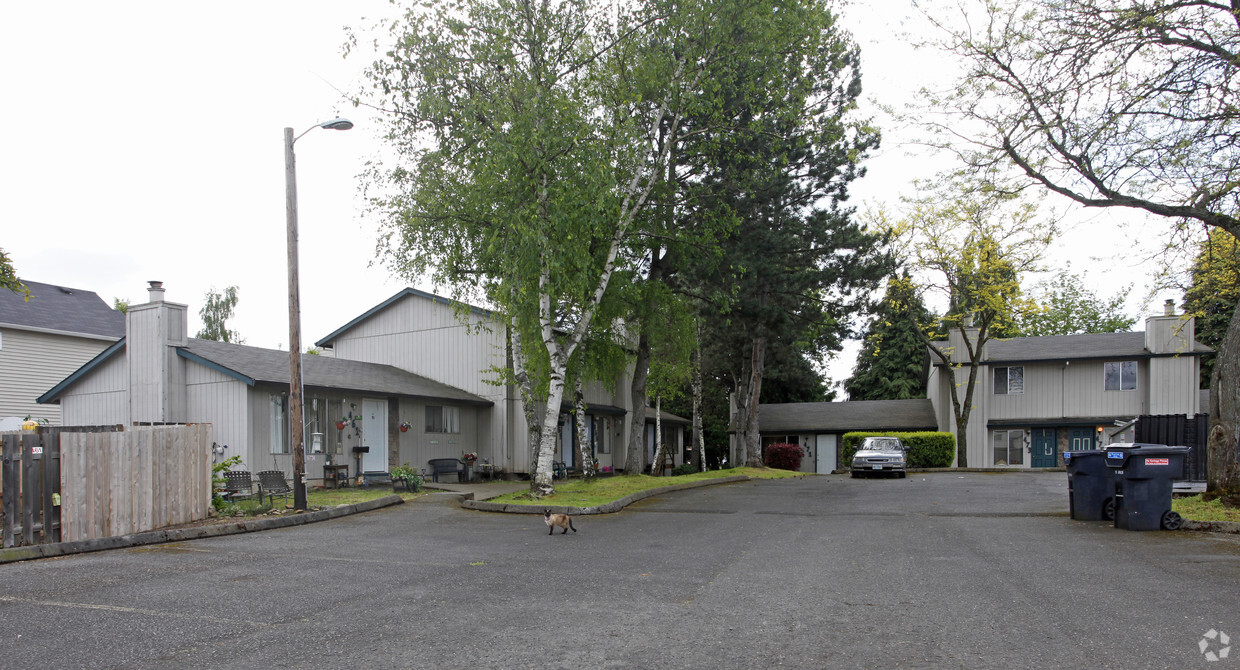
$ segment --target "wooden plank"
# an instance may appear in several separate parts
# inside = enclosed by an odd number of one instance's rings
[[[2,479],[4,514],[3,535],[3,547],[11,547],[16,546],[16,529],[19,523],[20,507],[20,435],[13,433],[8,433],[0,437],[2,444],[2,471],[0,475]]]
[[[36,459],[35,461],[34,449],[39,446],[39,436],[35,433],[24,432],[21,436],[21,469],[22,505],[21,518],[23,544],[28,545],[35,544],[34,527],[37,509],[38,509]]]
[[[60,430],[54,427],[39,430],[40,441],[43,448],[40,472],[41,510],[40,518],[42,534],[41,543],[50,543],[58,541],[59,533],[57,519],[58,507],[54,505],[53,495],[59,493],[59,440]]]

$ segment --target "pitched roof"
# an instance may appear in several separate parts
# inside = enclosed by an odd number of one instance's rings
[[[29,329],[77,334],[112,340],[125,336],[125,315],[113,309],[94,292],[31,281],[22,281],[30,292],[30,300],[26,301],[23,296],[7,290],[0,290],[0,325]]]
[[[316,342],[315,346],[322,347],[331,346],[333,341],[341,335],[377,313],[408,296],[414,296],[430,300],[445,305],[457,307],[465,307],[475,314],[482,316],[489,316],[493,313],[482,308],[469,305],[413,288],[405,288],[391,297],[366,311],[331,333]]]
[[[338,390],[456,401],[463,404],[491,406],[493,402],[464,390],[417,375],[394,366],[303,354],[302,359],[302,377],[304,386]],[[231,376],[252,385],[256,383],[290,383],[289,352],[194,338],[190,338],[186,346],[177,349],[179,355]]]
[[[494,402],[463,390],[414,374],[393,366],[303,354],[302,359],[303,386],[335,390],[451,401],[474,406],[492,406]],[[290,384],[289,352],[193,338],[189,338],[186,346],[176,348],[179,356],[227,375],[252,386],[259,383]],[[126,340],[122,339],[87,363],[38,399],[40,403],[56,402],[60,394],[105,361],[125,349]]]
[[[1147,357],[1152,355],[1145,345],[1145,332],[1125,332],[1121,333],[1095,333],[1053,336],[1023,337],[990,340],[987,345],[986,363],[1001,362],[1028,362],[1058,360]],[[1205,345],[1195,341],[1193,350],[1188,354],[1204,354],[1214,350]],[[935,342],[940,348],[948,346],[948,341]]]
[[[763,404],[759,408],[759,424],[761,432],[798,431],[846,432],[858,430],[893,431],[937,430],[937,425],[932,405],[928,399],[912,399],[908,400],[891,400]]]

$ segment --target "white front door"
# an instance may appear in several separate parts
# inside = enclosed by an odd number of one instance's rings
[[[369,451],[362,456],[362,472],[388,472],[387,427],[387,401],[379,399],[363,399],[362,446],[369,446]]]
[[[836,448],[837,446],[835,434],[817,434],[816,439],[817,473],[822,474],[829,474],[835,470],[836,466]]]

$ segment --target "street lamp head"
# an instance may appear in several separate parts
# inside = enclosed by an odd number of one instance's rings
[[[325,129],[340,130],[342,131],[351,129],[354,125],[351,121],[345,118],[336,118],[319,124],[317,126]]]

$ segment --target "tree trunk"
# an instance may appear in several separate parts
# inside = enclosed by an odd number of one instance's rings
[[[692,433],[691,438],[692,456],[694,469],[703,473],[706,469],[701,411],[702,387],[702,366],[700,321],[697,325],[693,366],[692,387]]]
[[[549,393],[543,415],[535,470],[531,488],[541,495],[549,495],[554,492],[553,469],[554,454],[559,432],[559,413],[565,387],[563,370],[564,366],[553,359],[549,383]]]
[[[577,457],[579,468],[582,473],[584,480],[589,481],[593,479],[595,472],[593,453],[588,443],[587,423],[589,420],[585,411],[585,407],[582,374],[578,374],[576,379],[575,388],[575,412],[577,447]]]
[[[664,452],[664,448],[661,429],[661,396],[656,395],[655,416],[655,447],[651,467],[651,476],[662,476],[663,472]]]
[[[1209,421],[1211,427],[1207,445],[1207,490],[1221,494],[1232,494],[1240,492],[1240,466],[1238,452],[1240,445],[1240,306],[1234,311],[1225,335],[1218,347],[1210,384]]]
[[[649,370],[650,350],[650,343],[643,324],[639,338],[631,390],[631,420],[629,437],[624,466],[626,474],[639,474],[643,471],[645,422],[646,418],[645,412],[647,401],[647,382]]]
[[[763,467],[758,411],[764,368],[766,337],[758,337],[753,340],[750,365],[750,377],[748,388],[744,441],[745,447],[745,458],[744,465],[750,467]]]

